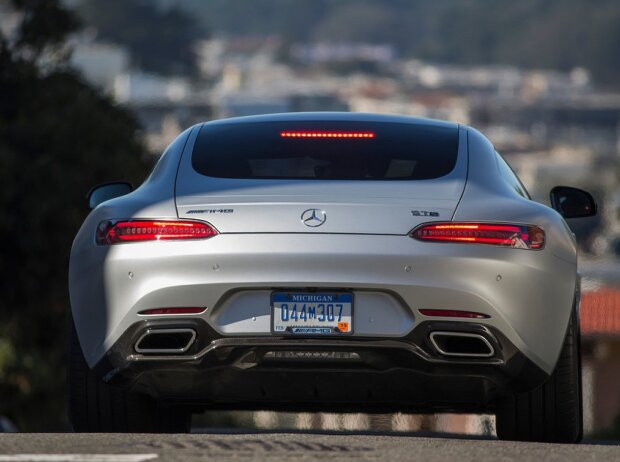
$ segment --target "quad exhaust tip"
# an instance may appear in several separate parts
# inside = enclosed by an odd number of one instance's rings
[[[136,352],[146,354],[181,354],[186,352],[193,344],[197,336],[196,330],[187,328],[172,328],[168,329],[149,329],[141,335],[135,345]]]
[[[476,358],[489,358],[495,355],[495,350],[489,341],[483,335],[472,333],[440,331],[430,333],[430,340],[433,346],[441,355],[451,357]]]

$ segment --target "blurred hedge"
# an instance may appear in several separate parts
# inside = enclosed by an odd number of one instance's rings
[[[148,166],[146,150],[137,136],[139,126],[131,115],[84,82],[66,66],[67,53],[64,44],[65,36],[79,27],[78,20],[57,0],[12,0],[12,7],[21,13],[20,25],[9,35],[0,37],[0,217],[0,414],[10,417],[22,431],[66,429],[65,404],[65,355],[69,318],[67,271],[70,248],[74,236],[87,213],[85,195],[92,185],[115,179],[141,180]]]

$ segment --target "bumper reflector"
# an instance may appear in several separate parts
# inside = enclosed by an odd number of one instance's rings
[[[464,318],[483,319],[490,318],[490,316],[485,314],[473,312],[456,310],[429,309],[419,309],[418,311],[425,316],[434,317],[449,317]]]
[[[205,311],[207,309],[204,307],[175,307],[173,308],[159,308],[143,310],[138,313],[140,315],[168,315],[191,314],[199,314]]]

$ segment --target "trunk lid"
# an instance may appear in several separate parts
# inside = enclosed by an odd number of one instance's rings
[[[353,114],[289,114],[285,115],[211,122],[204,125],[190,142],[180,164],[176,182],[175,199],[179,218],[208,221],[221,233],[327,233],[404,235],[421,223],[451,220],[464,190],[467,173],[467,151],[466,132],[454,124],[417,119]]]
[[[216,189],[209,193],[180,194],[176,199],[179,218],[204,220],[216,227],[220,233],[336,233],[359,234],[393,234],[404,235],[419,224],[434,221],[451,221],[464,186],[464,181],[445,181],[429,180],[430,184],[426,182],[410,182],[395,184],[317,184],[283,185],[277,184],[242,187],[238,184],[228,189]]]

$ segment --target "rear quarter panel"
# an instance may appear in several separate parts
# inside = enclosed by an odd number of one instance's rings
[[[578,283],[577,272],[577,250],[574,236],[563,218],[551,208],[523,197],[517,193],[501,178],[494,148],[486,138],[474,129],[468,129],[468,140],[470,159],[468,179],[463,196],[454,216],[454,221],[484,221],[529,224],[541,227],[545,232],[545,247],[540,251],[513,250],[523,265],[525,259],[524,272],[529,267],[549,276],[545,279],[525,285],[519,277],[505,278],[498,271],[497,282],[489,295],[503,305],[501,313],[516,336],[513,340],[517,346],[527,352],[548,370],[554,367],[560,352],[574,302]]]
[[[97,346],[103,344],[114,314],[108,312],[108,301],[112,295],[107,293],[105,281],[117,276],[106,274],[105,260],[111,250],[111,246],[99,246],[94,242],[98,224],[105,220],[141,218],[177,219],[177,214],[174,199],[174,188],[179,162],[187,145],[197,131],[197,127],[192,127],[178,136],[166,150],[148,178],[142,185],[130,194],[104,202],[91,211],[78,232],[72,245],[69,269],[69,293],[73,319],[85,357],[91,367],[99,358],[96,352]]]

